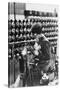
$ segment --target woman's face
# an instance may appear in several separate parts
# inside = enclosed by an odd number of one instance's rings
[[[37,42],[39,42],[39,38],[37,36],[36,41]]]

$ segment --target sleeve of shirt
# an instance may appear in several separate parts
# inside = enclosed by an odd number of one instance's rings
[[[48,42],[47,41],[43,41],[45,42],[42,42],[41,47],[41,53],[39,53],[39,59],[44,60],[49,60],[50,58],[50,46]]]

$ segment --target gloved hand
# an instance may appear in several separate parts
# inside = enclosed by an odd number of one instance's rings
[[[39,46],[37,42],[35,42],[34,47],[35,51],[34,49],[34,54],[37,55],[39,54],[38,50],[42,49],[41,48],[40,44]]]
[[[24,57],[27,53],[27,50],[25,46],[24,49],[22,50],[22,54]]]

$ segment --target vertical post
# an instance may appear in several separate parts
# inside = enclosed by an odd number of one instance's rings
[[[8,88],[10,86],[10,60],[8,56]],[[10,15],[10,3],[8,3],[8,21],[9,21],[10,16],[9,15]],[[8,26],[8,29],[9,29],[9,26]],[[8,45],[9,46],[9,44]],[[9,49],[9,47],[8,48]],[[9,22],[8,22],[9,23]],[[8,24],[9,25],[9,24]]]
[[[14,69],[14,83],[15,81],[15,63],[14,52],[14,47],[15,43],[13,43],[13,57]],[[14,4],[14,21],[16,19],[15,14],[15,1]],[[15,23],[15,25],[16,25],[16,24]]]

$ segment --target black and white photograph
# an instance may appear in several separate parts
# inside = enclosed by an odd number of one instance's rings
[[[53,5],[43,4],[37,3],[39,4],[33,3],[28,3],[12,2],[8,2],[8,87],[11,88],[26,87],[43,86],[50,86],[57,85],[59,84],[58,79],[59,81],[59,64],[58,57],[59,59],[58,52],[58,36],[59,31],[58,24],[58,5]]]

